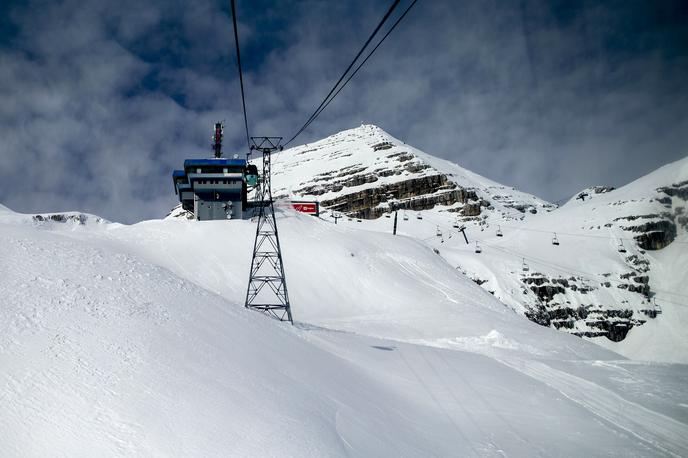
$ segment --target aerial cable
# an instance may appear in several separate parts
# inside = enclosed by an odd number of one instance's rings
[[[494,249],[516,257],[524,258],[534,263],[548,266],[569,275],[573,275],[576,274],[594,282],[606,281],[617,284],[625,284],[625,282],[608,278],[602,280],[598,277],[603,274],[596,274],[571,267],[561,265],[554,262],[531,256],[520,252],[495,245],[482,241],[482,243]],[[652,291],[666,294],[684,297],[688,297],[688,295],[673,292],[666,290],[654,288],[650,287]]]
[[[563,232],[557,231],[558,235],[564,235],[574,237],[581,237],[603,239],[620,240],[633,241],[637,242],[636,238],[626,237],[621,237],[590,234],[580,234]],[[554,231],[515,226],[501,224],[501,228],[511,228],[517,231],[526,231],[542,233],[546,233],[550,234],[554,232]],[[688,244],[688,242],[678,240],[674,240],[670,243]]]
[[[289,141],[288,141],[283,145],[285,146],[291,142],[304,131],[307,126],[315,119],[319,113],[319,111],[335,91],[339,85],[344,79],[353,66],[380,29],[400,2],[400,0],[394,0],[393,4],[390,7],[375,29],[349,65],[327,95],[306,122]]]
[[[319,116],[321,112],[325,110],[330,103],[357,73],[368,60],[391,33],[416,3],[419,0],[414,0],[397,20],[383,37],[367,56],[349,76],[322,108],[320,108],[312,119],[305,124],[304,130]]]
[[[245,130],[247,145],[250,152],[250,141],[246,109],[244,88],[242,67],[241,64],[240,51],[238,33],[236,9],[235,0],[231,0],[231,5],[233,24],[233,28],[236,48],[237,60],[239,75],[243,110],[243,114],[245,123]]]

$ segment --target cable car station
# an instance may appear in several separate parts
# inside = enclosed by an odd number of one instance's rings
[[[210,220],[247,219],[253,215],[253,210],[247,199],[248,190],[254,188],[258,182],[258,174],[256,165],[248,164],[245,159],[228,159],[222,157],[221,144],[223,132],[223,127],[221,123],[216,123],[215,128],[213,149],[216,157],[209,159],[190,159],[184,160],[184,170],[174,170],[172,175],[175,191],[179,198],[183,209],[193,213],[196,219],[200,221]]]

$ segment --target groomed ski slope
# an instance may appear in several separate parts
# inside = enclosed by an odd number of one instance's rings
[[[0,207],[0,388],[2,455],[13,456],[686,456],[688,445],[688,365],[631,362],[590,342],[533,324],[509,309],[462,275],[421,241],[351,228],[289,212],[279,213],[279,225],[296,327],[281,323],[242,308],[255,226],[248,221],[198,222],[180,219],[146,221],[129,227],[85,218],[85,224],[35,221]]]

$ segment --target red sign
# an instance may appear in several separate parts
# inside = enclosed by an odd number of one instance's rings
[[[293,208],[298,211],[301,212],[309,214],[318,215],[318,207],[317,203],[313,202],[314,203],[292,203]]]

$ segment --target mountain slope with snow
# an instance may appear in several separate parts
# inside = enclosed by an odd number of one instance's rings
[[[688,158],[664,167],[624,187],[598,195],[584,202],[573,200],[553,212],[536,216],[526,221],[501,225],[503,237],[497,237],[494,226],[472,235],[482,247],[481,253],[450,241],[444,252],[447,257],[475,277],[487,280],[481,285],[515,308],[526,305],[525,313],[536,321],[587,337],[606,336],[615,341],[623,341],[627,335],[644,334],[644,347],[629,342],[609,345],[627,356],[656,360],[688,361],[688,286],[688,236],[685,216]],[[647,336],[650,329],[667,345],[653,345]],[[550,240],[556,235],[559,245],[553,245]],[[671,345],[665,340],[672,335]],[[640,331],[648,323],[650,327]]]
[[[526,321],[464,276],[422,241],[341,225],[282,210],[278,215],[296,327],[281,323],[242,308],[255,226],[248,221],[195,221],[173,218],[127,226],[90,219],[23,215],[0,211],[0,293],[4,299],[0,312],[0,429],[3,433],[3,453],[13,456],[151,456],[573,456],[678,456],[688,454],[688,366],[630,362],[590,342]]]
[[[674,257],[688,258],[686,241],[688,186],[688,158],[668,165],[619,189],[597,187],[582,191],[560,208],[434,157],[401,142],[375,126],[366,125],[330,136],[316,143],[288,149],[274,156],[274,193],[291,198],[319,199],[325,219],[338,212],[347,216],[338,223],[371,231],[392,232],[394,210],[398,210],[397,232],[425,242],[440,252],[441,256],[511,308],[538,323],[588,338],[608,339],[613,348],[633,357],[688,362],[688,333],[680,332],[688,326],[684,311],[688,293],[684,264],[673,262]],[[675,338],[669,346],[681,350],[662,352],[646,339],[646,345],[614,345],[646,324],[657,321]],[[465,227],[470,244],[465,243],[460,227]]]
[[[425,210],[441,204],[457,214],[468,218],[485,217],[494,213],[506,219],[522,219],[524,215],[552,209],[554,206],[532,195],[504,186],[447,161],[435,158],[400,141],[373,124],[341,132],[314,143],[292,148],[273,155],[273,192],[276,197],[295,197],[320,200],[323,206],[357,217],[374,218],[391,209]]]

